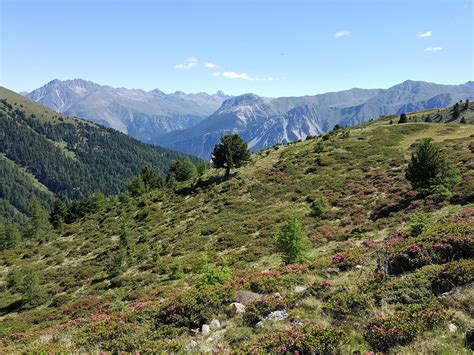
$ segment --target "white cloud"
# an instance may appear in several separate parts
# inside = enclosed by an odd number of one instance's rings
[[[218,77],[221,76],[221,73],[219,72],[214,72],[213,71],[212,76]]]
[[[247,80],[251,80],[251,78],[245,73],[239,73],[232,71],[225,71],[227,72],[223,72],[222,75],[223,76],[227,78],[234,79]]]
[[[337,38],[348,36],[350,35],[350,32],[346,30],[342,30],[344,31],[339,31],[335,33],[334,37]]]
[[[429,52],[438,52],[442,50],[442,47],[428,47],[424,49],[424,51]]]
[[[431,37],[432,35],[432,31],[424,31],[426,32],[422,32],[418,33],[418,37],[420,38],[424,38]]]
[[[198,63],[198,59],[195,57],[190,57],[186,59],[181,63],[176,65],[175,64],[175,69],[191,69],[197,66]]]
[[[205,63],[204,64],[205,68],[212,69],[217,67],[217,65],[213,63],[207,62]]]
[[[226,72],[218,73],[213,73],[214,76],[218,76],[222,75],[222,76],[227,78],[234,79],[252,81],[269,81],[276,80],[272,77],[254,77],[250,76],[246,73],[240,73],[232,71],[224,71]]]

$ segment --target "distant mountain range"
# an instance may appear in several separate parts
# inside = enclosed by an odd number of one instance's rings
[[[26,97],[60,113],[80,117],[105,126],[113,128],[145,142],[156,141],[156,137],[165,133],[193,126],[217,110],[225,99],[230,98],[220,91],[213,95],[204,93],[188,94],[179,91],[171,94],[166,94],[158,89],[147,91],[136,89],[114,88],[79,79],[65,81],[53,80],[40,88],[28,93],[21,93]]]
[[[474,81],[459,85],[444,85],[419,81],[406,81],[387,89],[353,89],[310,96],[294,97],[266,98],[250,93],[230,98],[221,92],[211,95],[203,93],[193,94],[176,93],[167,95],[157,89],[149,92],[141,90],[116,89],[82,80],[59,81],[54,80],[43,87],[27,94],[27,97],[57,111],[80,117],[118,129],[146,142],[152,143],[208,159],[214,146],[225,133],[238,132],[254,151],[272,146],[276,143],[286,143],[327,132],[337,124],[344,126],[352,126],[381,116],[449,106],[460,100],[474,99]]]

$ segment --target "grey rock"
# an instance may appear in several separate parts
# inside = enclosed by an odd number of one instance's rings
[[[245,313],[245,305],[242,304],[237,302],[235,302],[230,305],[230,309],[233,314],[240,314]]]
[[[286,320],[288,317],[288,315],[286,311],[284,310],[280,310],[282,311],[276,311],[272,312],[264,318],[264,321],[273,322]]]
[[[306,287],[302,286],[296,286],[294,291],[297,293],[300,293],[305,291],[306,289]]]
[[[221,327],[220,321],[216,319],[214,319],[210,322],[210,326],[209,324],[211,330],[213,330],[220,329]]]
[[[226,331],[225,329],[214,332],[210,335],[208,339],[209,342],[219,342],[223,340]]]
[[[196,341],[192,340],[191,340],[186,347],[187,350],[190,351],[197,351],[199,349],[199,345]]]
[[[245,290],[239,290],[235,292],[235,296],[238,303],[240,303],[244,305],[247,305],[261,298],[262,296],[261,294]]]
[[[453,333],[457,331],[458,327],[454,324],[453,323],[449,323],[448,326],[449,332]]]
[[[201,331],[203,335],[208,335],[211,331],[210,326],[206,324],[202,325]]]

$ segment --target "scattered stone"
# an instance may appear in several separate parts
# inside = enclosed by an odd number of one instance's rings
[[[263,319],[266,321],[273,322],[278,321],[282,321],[288,318],[288,315],[286,311],[284,310],[282,311],[276,311],[272,312],[267,316]]]
[[[355,268],[357,269],[361,269],[364,268],[360,265],[356,265]]]
[[[243,304],[243,305],[247,305],[261,298],[262,296],[261,294],[245,290],[239,290],[235,292],[235,294],[237,302]]]
[[[340,270],[339,268],[328,268],[326,269],[327,273],[332,274],[337,274],[341,271]]]
[[[237,302],[235,302],[230,305],[230,309],[233,314],[240,314],[245,313],[245,305],[242,304]]]
[[[215,330],[220,328],[221,326],[220,321],[216,319],[213,319],[210,324],[210,329]]]
[[[274,294],[273,292],[273,296],[277,298],[281,298],[282,297],[280,293],[279,292],[275,292]]]
[[[295,292],[298,293],[304,292],[306,289],[306,287],[302,286],[296,286],[295,288]]]
[[[191,333],[192,332],[196,334],[200,332],[200,329],[198,328],[193,328],[195,329],[191,329]]]
[[[258,328],[263,328],[264,326],[264,322],[262,321],[258,321],[260,322],[256,323],[255,327]]]
[[[208,335],[210,332],[210,326],[206,324],[202,325],[201,331],[203,335]]]
[[[220,330],[213,333],[212,334],[208,339],[208,341],[213,342],[219,342],[223,340],[224,339],[224,335],[226,331],[225,329],[221,330]]]
[[[449,323],[448,326],[449,331],[452,333],[456,332],[458,328],[455,324],[451,323]]]
[[[190,351],[195,351],[199,349],[199,345],[196,341],[192,340],[186,347],[187,350]]]

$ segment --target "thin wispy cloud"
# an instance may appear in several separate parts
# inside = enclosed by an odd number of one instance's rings
[[[442,47],[428,47],[423,50],[426,52],[438,52],[442,50]]]
[[[209,69],[213,69],[217,67],[217,65],[213,63],[209,62],[205,62],[207,63],[204,63],[204,67]]]
[[[418,33],[418,37],[421,38],[427,38],[432,36],[432,31],[424,31],[426,32],[422,32]]]
[[[175,64],[175,69],[180,69],[178,70],[187,69],[191,69],[197,66],[198,62],[198,59],[195,57],[190,57],[186,59],[181,63],[176,65]]]
[[[223,72],[214,72],[213,71],[212,76],[217,77],[224,77],[230,79],[240,80],[251,81],[269,81],[278,80],[272,77],[255,77],[251,76],[246,73],[240,73],[233,71],[225,71]]]
[[[344,30],[343,31],[339,31],[335,33],[334,37],[337,38],[346,37],[350,35],[350,31]]]

